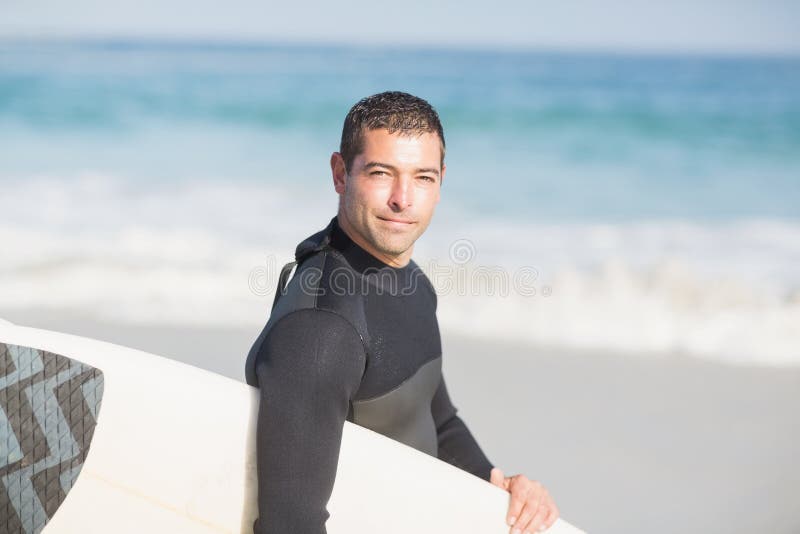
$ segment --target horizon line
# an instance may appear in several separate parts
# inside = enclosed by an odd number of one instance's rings
[[[761,50],[706,48],[640,47],[536,44],[492,42],[444,41],[433,41],[425,43],[412,43],[401,41],[346,40],[327,38],[271,38],[255,36],[236,37],[229,35],[191,35],[127,33],[119,34],[83,33],[42,34],[38,33],[16,34],[0,34],[0,44],[47,44],[64,43],[90,45],[138,45],[188,47],[211,46],[225,48],[268,48],[272,47],[297,48],[311,48],[326,47],[346,49],[357,49],[374,48],[385,50],[473,52],[487,52],[547,54],[646,57],[680,57],[732,59],[741,58],[800,59],[800,50]]]

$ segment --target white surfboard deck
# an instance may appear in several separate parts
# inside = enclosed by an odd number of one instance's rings
[[[255,428],[258,403],[257,389],[198,368],[144,352],[86,338],[13,325],[0,320],[0,343],[31,348],[66,357],[103,371],[102,398],[89,450],[74,484],[43,530],[44,534],[101,533],[162,533],[250,532],[257,514],[256,495]],[[331,514],[326,526],[330,534],[415,533],[465,532],[487,534],[508,534],[505,520],[510,494],[453,466],[362,427],[346,422],[333,494],[327,508]],[[574,534],[583,532],[560,519],[547,531],[553,534]],[[5,429],[0,409],[0,434]],[[6,443],[8,436],[0,436],[0,443]]]

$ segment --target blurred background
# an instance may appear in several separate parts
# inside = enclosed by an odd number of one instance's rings
[[[454,402],[493,462],[510,474],[522,472],[548,486],[566,519],[590,532],[799,532],[797,445],[800,434],[800,136],[800,5],[786,1],[636,3],[616,0],[601,3],[459,2],[387,4],[359,1],[288,5],[241,0],[230,3],[78,0],[0,3],[0,319],[84,335],[156,352],[242,380],[246,353],[268,317],[278,271],[292,256],[296,243],[325,226],[337,209],[327,160],[338,145],[344,115],[359,98],[385,90],[402,90],[425,98],[438,109],[446,133],[448,170],[434,222],[415,248],[415,258],[437,285],[446,374]],[[527,272],[527,290],[492,291],[484,286],[454,283],[458,275],[489,268],[508,276]]]

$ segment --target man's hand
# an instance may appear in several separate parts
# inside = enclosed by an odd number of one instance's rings
[[[504,477],[503,472],[498,468],[493,468],[491,472],[491,483],[509,492],[511,500],[506,521],[508,525],[512,526],[512,534],[530,534],[550,528],[559,516],[559,512],[554,502],[546,489],[539,482],[530,480],[523,475],[517,475],[510,477]]]

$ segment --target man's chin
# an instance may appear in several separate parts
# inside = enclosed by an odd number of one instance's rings
[[[384,239],[379,245],[379,249],[384,255],[397,256],[403,254],[413,245],[413,241],[404,240]]]

